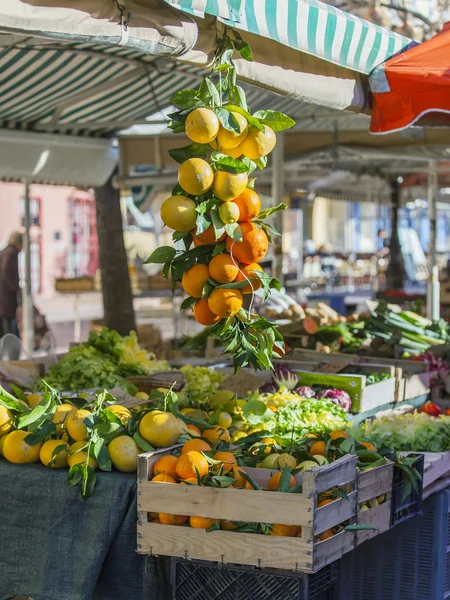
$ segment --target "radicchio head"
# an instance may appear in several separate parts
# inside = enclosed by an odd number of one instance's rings
[[[315,392],[311,387],[303,385],[304,386],[299,386],[293,389],[293,393],[294,393],[300,396],[305,399],[310,399],[315,397],[316,396]]]
[[[284,386],[288,391],[292,391],[296,386],[298,382],[298,376],[290,369],[288,365],[282,364],[275,366],[272,377],[273,382],[277,385],[278,388]]]
[[[352,402],[350,396],[346,391],[338,389],[327,389],[318,393],[317,399],[321,399],[324,398],[329,400],[334,403],[340,406],[347,412],[351,410]]]

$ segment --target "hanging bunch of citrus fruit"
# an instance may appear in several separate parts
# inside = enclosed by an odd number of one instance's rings
[[[233,352],[236,370],[248,364],[260,369],[271,369],[273,353],[284,349],[283,339],[273,324],[251,313],[253,293],[262,286],[266,298],[272,288],[279,288],[279,282],[263,271],[259,264],[266,254],[273,235],[278,233],[264,220],[273,213],[286,208],[284,204],[261,211],[261,201],[254,189],[255,179],[250,177],[254,170],[266,167],[268,156],[276,144],[276,132],[294,126],[294,121],[286,115],[272,110],[260,110],[252,115],[247,105],[244,90],[236,84],[236,73],[232,58],[235,51],[248,60],[252,58],[249,46],[235,33],[235,39],[222,38],[210,76],[205,78],[198,90],[187,89],[176,93],[170,101],[180,109],[171,115],[170,127],[176,133],[185,133],[192,143],[170,151],[171,157],[179,163],[178,184],[161,207],[161,217],[164,224],[174,230],[173,241],[183,243],[182,251],[171,247],[159,247],[146,262],[164,264],[163,275],[171,276],[173,288],[179,281],[188,298],[182,304],[183,310],[192,306],[195,319],[204,326],[213,326],[212,335],[221,339],[227,345],[226,352]],[[244,308],[246,295],[250,298],[249,310]]]

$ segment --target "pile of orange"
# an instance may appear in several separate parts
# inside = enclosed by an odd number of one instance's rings
[[[251,294],[262,286],[256,272],[262,270],[258,263],[264,258],[268,250],[268,237],[260,224],[254,222],[261,210],[261,201],[257,193],[249,187],[248,173],[232,173],[215,166],[215,161],[194,157],[186,160],[179,166],[178,181],[185,194],[171,196],[161,205],[161,216],[165,225],[179,232],[190,232],[194,246],[215,246],[222,242],[226,242],[205,265],[201,261],[186,270],[182,276],[181,284],[186,294],[196,300],[193,311],[195,319],[202,325],[210,326],[222,319],[233,317],[242,309],[244,294]],[[276,142],[275,132],[265,124],[263,132],[254,126],[249,126],[246,118],[238,112],[231,112],[240,131],[230,131],[223,127],[215,113],[210,108],[196,108],[189,113],[185,122],[186,135],[196,144],[210,144],[211,152],[216,151],[236,159],[247,158],[253,160],[262,159],[272,151]],[[216,230],[212,224],[202,231],[197,229],[198,205],[208,198],[215,201],[216,219],[212,219],[210,210],[204,215],[207,220],[216,224]],[[241,235],[230,236],[223,232],[225,227],[234,224],[240,229]],[[249,285],[224,288],[219,286],[234,283],[248,282]],[[217,227],[217,218],[222,224],[222,228]]]

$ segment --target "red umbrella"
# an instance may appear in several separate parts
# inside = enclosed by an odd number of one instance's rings
[[[384,134],[402,130],[414,124],[424,126],[450,127],[450,21],[439,34],[424,43],[417,45],[390,59],[374,70],[370,78],[373,102],[370,132],[376,134]]]

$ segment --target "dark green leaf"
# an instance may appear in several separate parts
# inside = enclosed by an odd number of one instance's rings
[[[245,92],[240,86],[234,86],[233,89],[233,96],[234,102],[237,106],[245,111],[247,111],[248,110]]]
[[[44,421],[44,423],[39,427],[37,431],[26,436],[23,440],[29,445],[35,445],[43,442],[47,438],[49,438],[52,434],[56,433],[56,425],[50,421]]]
[[[199,99],[197,95],[197,91],[192,89],[187,89],[176,92],[169,100],[170,103],[181,108],[186,109],[193,107],[197,103]]]
[[[213,289],[214,289],[214,285],[213,285],[208,281],[205,285],[202,292],[202,298],[204,299],[208,297]]]
[[[232,41],[236,49],[242,57],[243,58],[248,61],[253,61],[252,52],[250,46],[246,42],[242,40],[237,39]]]
[[[187,192],[183,189],[179,183],[178,183],[173,187],[172,192],[172,196],[179,195],[187,195]]]
[[[290,484],[291,473],[289,467],[285,466],[283,469],[280,477],[277,491],[280,492],[285,493],[288,491]]]
[[[82,480],[83,472],[83,465],[81,464],[77,464],[73,466],[69,469],[68,476],[68,485],[71,487],[76,485]]]
[[[176,249],[170,246],[163,246],[156,249],[151,255],[143,264],[148,264],[152,263],[161,264],[171,261],[175,258],[176,254]]]
[[[12,383],[9,384],[12,391],[13,391],[17,398],[26,402],[27,402],[27,396],[24,391],[14,384]]]
[[[242,470],[237,471],[244,479],[250,483],[255,490],[263,491],[261,487],[249,474]]]
[[[189,308],[195,304],[197,300],[198,299],[191,297],[187,297],[182,303],[180,307],[180,310],[184,310]]]
[[[282,131],[290,128],[295,125],[295,121],[288,116],[282,113],[276,111],[270,110],[261,110],[256,112],[253,116],[259,119],[261,123],[267,125],[274,131]]]
[[[124,433],[124,429],[122,425],[118,425],[117,423],[101,423],[96,426],[95,430],[99,437],[101,437],[107,444],[115,438]]]
[[[182,240],[190,234],[190,231],[181,232],[177,231],[174,231],[172,235],[172,240],[175,242]]]
[[[211,150],[211,146],[208,144],[203,144],[194,143],[181,148],[176,148],[169,150],[169,154],[174,160],[180,164],[184,162],[190,158],[195,157],[205,158]]]
[[[217,206],[216,206],[211,209],[210,214],[212,222],[215,232],[216,240],[220,238],[225,232],[225,226],[221,219],[219,215]]]
[[[89,465],[84,467],[82,475],[82,497],[86,500],[93,494],[96,482],[96,474],[93,468]]]
[[[277,212],[283,211],[287,209],[287,205],[285,203],[281,203],[277,205],[277,206],[266,209],[262,211],[258,214],[258,221],[268,218],[268,217]]]
[[[100,415],[100,416],[104,422],[110,422],[115,423],[121,426],[123,425],[121,420],[120,419],[112,410],[109,410],[110,407],[106,406],[102,411]]]

